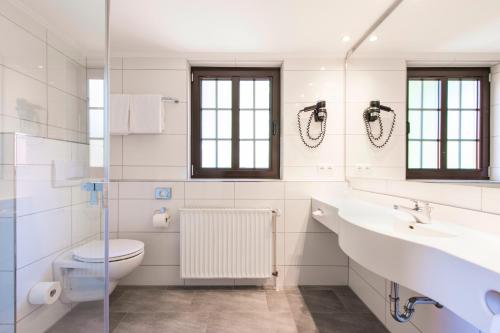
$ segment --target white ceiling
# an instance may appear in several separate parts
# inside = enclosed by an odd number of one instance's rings
[[[155,56],[176,52],[183,53],[273,53],[321,57],[336,55],[342,56],[394,0],[139,0],[111,0],[111,48],[113,54]],[[379,37],[376,42],[364,42],[355,55],[381,57],[414,54],[487,54],[494,57],[500,54],[500,0],[405,0],[374,32]],[[104,0],[20,0],[51,27],[61,32],[88,55],[103,50],[104,30]],[[351,41],[347,43],[340,41],[345,34],[351,36]]]
[[[197,53],[213,52],[222,53],[259,53],[314,54],[319,57],[329,54],[344,54],[351,45],[353,41],[360,37],[367,28],[390,4],[393,0],[208,0],[113,0],[111,10],[111,46],[113,54],[162,54],[170,52]],[[341,41],[343,35],[349,35],[353,38],[350,44]]]
[[[102,0],[19,0],[31,13],[31,15],[59,37],[64,39],[86,55],[103,53],[105,46],[105,2]]]
[[[475,53],[500,53],[500,0],[404,0],[400,6],[379,26],[375,33],[379,37],[376,42],[366,42],[357,50],[357,55],[371,55],[376,54],[389,56],[393,54],[438,53],[468,54]]]

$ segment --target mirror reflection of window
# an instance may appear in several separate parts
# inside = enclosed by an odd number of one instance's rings
[[[408,145],[407,174],[408,178],[477,179],[488,179],[487,170],[489,163],[488,137],[489,123],[489,112],[488,108],[489,98],[489,68],[466,68],[462,69],[452,68],[443,69],[435,68],[408,69]]]

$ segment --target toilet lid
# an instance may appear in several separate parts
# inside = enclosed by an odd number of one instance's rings
[[[111,239],[109,242],[109,261],[117,261],[127,259],[136,256],[144,251],[144,243],[136,240],[122,239]],[[104,262],[104,240],[94,240],[72,250],[73,258],[78,261],[98,263],[99,262]]]

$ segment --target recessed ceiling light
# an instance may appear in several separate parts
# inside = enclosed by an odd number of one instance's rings
[[[346,35],[342,37],[342,42],[347,42],[351,40],[351,37],[347,35]]]
[[[319,69],[322,71],[326,70],[327,69],[323,66]]]
[[[374,42],[378,40],[378,37],[375,35],[373,35],[369,37],[369,41],[372,42]]]
[[[38,65],[37,67],[38,69],[42,69],[45,67],[42,65]]]

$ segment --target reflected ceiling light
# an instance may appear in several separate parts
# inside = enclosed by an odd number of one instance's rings
[[[42,69],[45,67],[42,65],[38,65],[37,67],[38,69]]]
[[[342,37],[342,42],[347,42],[351,40],[351,37],[347,35],[346,35]]]
[[[369,41],[372,42],[374,42],[378,40],[378,37],[375,35],[373,35],[369,37]]]

